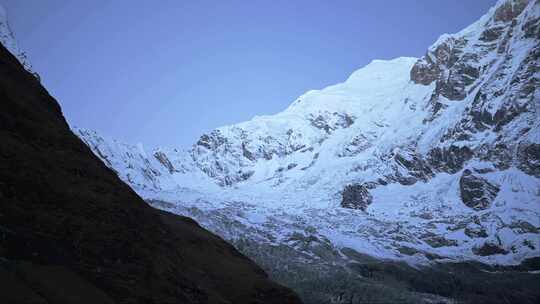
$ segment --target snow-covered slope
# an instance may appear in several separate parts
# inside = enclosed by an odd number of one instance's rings
[[[20,49],[9,26],[7,13],[4,7],[0,4],[0,43],[14,55],[16,56],[26,70],[32,73],[38,77],[36,73],[32,69],[32,67],[27,57],[25,52]]]
[[[422,58],[399,58],[387,61],[375,60],[352,74],[345,82],[302,95],[280,114],[256,117],[249,121],[219,128],[203,136],[188,150],[168,149],[143,150],[142,145],[126,145],[100,136],[94,132],[77,128],[73,129],[100,158],[141,195],[156,206],[193,217],[207,228],[234,242],[245,239],[275,246],[286,246],[298,253],[299,258],[335,262],[347,260],[343,250],[347,248],[376,257],[406,260],[415,263],[428,263],[434,260],[477,260],[489,263],[513,264],[540,254],[540,118],[539,60],[540,52],[540,5],[538,1],[502,0],[475,23],[458,33],[442,35]]]

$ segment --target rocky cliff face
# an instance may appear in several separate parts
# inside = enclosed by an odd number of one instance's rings
[[[488,209],[500,190],[500,187],[492,184],[483,178],[473,175],[470,170],[466,169],[460,179],[460,196],[464,204],[471,208],[478,210]]]
[[[194,217],[206,227],[237,244],[254,243],[276,249],[274,257],[286,251],[292,265],[268,263],[268,268],[277,274],[310,261],[310,266],[330,272],[337,265],[349,265],[351,252],[417,264],[473,260],[491,264],[515,264],[539,255],[540,189],[540,84],[540,1],[502,0],[476,22],[458,33],[442,35],[421,58],[399,58],[387,61],[375,60],[352,74],[345,82],[303,94],[281,113],[219,128],[202,136],[191,148],[184,150],[162,148],[149,152],[138,146],[122,144],[83,129],[73,129],[108,166],[145,198],[158,207]],[[248,248],[244,251],[260,258],[259,251]],[[270,253],[263,259],[273,259]]]
[[[269,280],[264,271],[220,238],[202,228],[191,219],[155,209],[149,206],[96,157],[86,145],[70,131],[58,104],[29,72],[24,70],[19,61],[0,45],[0,165],[0,291],[2,303],[300,303],[299,299],[289,290]]]

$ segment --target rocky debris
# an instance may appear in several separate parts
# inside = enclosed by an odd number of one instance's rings
[[[328,123],[322,115],[317,115],[319,116],[314,117],[310,120],[312,125],[317,128],[325,130],[328,133],[330,133],[333,129]]]
[[[423,122],[424,124],[428,124],[432,122],[444,112],[444,110],[448,108],[448,105],[440,102],[438,99],[438,96],[434,91],[430,99],[428,104],[427,109],[429,116],[424,119]]]
[[[223,136],[219,130],[215,130],[208,134],[203,134],[199,139],[196,144],[197,145],[205,148],[209,150],[214,150],[218,147],[227,143],[227,138]]]
[[[479,89],[475,96],[471,105],[471,110],[468,112],[471,117],[472,126],[466,126],[466,128],[473,132],[487,130],[495,125],[494,115],[485,107],[489,102],[487,98],[487,94],[483,93],[481,89]]]
[[[506,125],[512,121],[518,116],[523,113],[527,113],[529,109],[527,108],[531,105],[523,104],[524,105],[515,104],[510,104],[512,105],[505,104],[498,109],[493,117],[493,120],[495,124],[494,131],[501,131],[502,127]],[[525,85],[524,88],[528,88]]]
[[[506,28],[502,26],[498,27],[488,28],[484,30],[479,38],[480,41],[486,42],[490,42],[495,41],[501,37],[502,35],[506,30]]]
[[[366,136],[362,134],[358,134],[360,135],[355,136],[350,142],[346,144],[343,150],[343,151],[338,154],[338,157],[350,157],[355,156],[361,153],[372,146],[372,145]]]
[[[155,209],[149,206],[96,157],[87,146],[71,132],[58,104],[31,74],[27,73],[16,59],[4,47],[0,46],[0,170],[0,278],[2,282],[13,277],[13,272],[4,272],[4,265],[14,265],[18,286],[24,291],[16,295],[16,303],[32,292],[50,303],[79,303],[84,300],[107,304],[106,297],[117,303],[299,303],[299,299],[289,290],[270,281],[264,271],[220,238],[202,228],[191,219]],[[74,301],[72,296],[77,296],[81,301]]]
[[[522,220],[518,221],[515,221],[509,224],[508,227],[516,231],[516,232],[521,234],[528,233],[538,234],[540,232],[540,228],[536,227],[530,223],[526,221],[520,221]]]
[[[169,173],[174,173],[179,171],[177,170],[176,170],[170,161],[165,153],[158,151],[154,153],[154,156],[162,165],[168,169]]]
[[[434,49],[430,49],[425,56],[418,60],[411,70],[410,77],[413,82],[424,85],[429,85],[436,80],[436,94],[441,95],[451,100],[463,100],[467,94],[466,87],[472,84],[479,76],[479,70],[475,63],[478,61],[477,55],[473,53],[464,53],[463,50],[468,42],[465,38],[455,38],[449,36],[439,43]]]
[[[480,160],[492,163],[493,167],[500,170],[505,170],[511,167],[513,162],[513,156],[514,154],[511,147],[504,143],[497,143],[494,145],[483,145],[476,150]]]
[[[518,148],[518,159],[519,163],[518,167],[524,172],[534,176],[540,178],[540,144],[534,143],[521,143]]]
[[[234,127],[215,130],[209,134],[202,135],[197,143],[189,152],[196,167],[215,180],[221,186],[231,186],[236,183],[247,180],[252,175],[255,162],[272,160],[276,157],[281,158],[296,152],[302,152],[313,151],[313,147],[306,147],[306,145],[301,132],[288,129],[277,134],[262,136],[252,132],[247,131],[241,127],[233,126]]]
[[[287,170],[290,170],[298,166],[299,165],[295,163],[291,163],[287,165]]]
[[[250,151],[247,143],[243,142],[242,143],[241,145],[242,149],[242,154],[243,156],[251,161],[257,160],[256,159],[256,157],[253,152]]]
[[[365,211],[372,202],[373,198],[366,187],[362,184],[353,184],[345,186],[342,192],[342,196],[341,207],[345,208],[354,209],[359,209]]]
[[[436,87],[436,92],[450,100],[455,100],[459,101],[464,99],[467,95],[467,91],[466,88],[475,82],[479,76],[479,69],[474,64],[477,60],[475,54],[465,54],[463,60],[455,64],[449,72],[449,76],[443,81],[438,81]]]
[[[406,169],[408,177],[398,174],[398,182],[404,185],[410,185],[414,184],[418,180],[426,181],[434,175],[430,167],[424,159],[418,154],[413,151],[405,149],[401,149],[394,155],[394,159],[396,163]]]
[[[480,174],[484,174],[492,172],[493,172],[496,170],[492,167],[474,167],[472,170],[476,173]]]
[[[512,20],[521,14],[521,13],[529,3],[529,0],[514,0],[510,1],[507,1],[497,8],[494,15],[494,20],[497,21],[507,22]]]
[[[518,66],[512,63],[513,56],[509,55],[500,55],[504,60],[502,64],[498,66],[493,76],[494,79],[504,79],[510,83],[502,88],[498,82],[486,82],[481,84],[479,89],[475,96],[467,119],[462,120],[461,125],[465,128],[473,132],[482,131],[491,128],[497,132],[501,131],[504,127],[522,115],[531,115],[536,111],[533,106],[535,97],[534,93],[539,86],[540,81],[534,76],[538,69],[535,64],[538,59],[540,52],[540,47],[532,48]],[[507,95],[501,102],[495,103],[492,101],[499,99],[503,95]],[[520,128],[526,128],[529,126],[524,125]]]
[[[480,256],[489,256],[493,255],[502,254],[504,255],[509,253],[508,251],[503,248],[499,245],[492,242],[485,242],[482,246],[478,247],[473,247],[473,253]]]
[[[460,171],[463,167],[466,162],[471,159],[474,155],[473,151],[467,146],[460,146],[453,145],[443,148],[437,147],[429,151],[427,158],[428,163],[436,170],[451,173],[456,173]]]
[[[533,1],[521,0],[510,0],[500,3],[495,12],[483,25],[483,31],[478,33],[478,42],[475,36],[466,32],[461,34],[443,35],[411,69],[410,78],[416,84],[429,85],[435,82],[435,89],[430,101],[431,117],[426,118],[426,122],[433,121],[447,106],[440,97],[444,97],[449,100],[458,101],[464,100],[477,87],[481,87],[478,91],[470,113],[471,118],[461,121],[463,131],[470,128],[471,121],[478,131],[491,127],[498,131],[520,114],[529,112],[534,92],[538,86],[538,78],[533,76],[536,70],[534,62],[538,57],[538,47],[532,48],[525,59],[518,65],[514,62],[514,57],[510,52],[509,46],[511,41],[522,35],[526,38],[533,39],[537,37],[539,18],[531,11],[527,16],[528,21],[523,22],[521,29],[516,25],[526,6]],[[496,70],[493,76],[487,81],[480,76],[496,64]],[[502,103],[493,102],[503,95],[508,95]],[[494,55],[504,59],[500,62],[489,58]],[[511,82],[504,86],[500,86],[504,78]],[[483,106],[478,106],[481,98]],[[525,98],[530,102],[524,102]]]
[[[493,185],[485,179],[472,173],[469,169],[464,170],[459,182],[460,188],[460,195],[463,203],[469,207],[476,210],[483,210],[489,208],[491,204],[497,195],[500,189],[499,186]]]
[[[398,252],[404,255],[411,256],[416,255],[414,254],[420,253],[420,251],[414,248],[406,246],[401,246],[397,248]]]
[[[452,43],[453,41],[450,40],[446,42],[439,44],[435,49],[431,50],[413,66],[410,73],[410,77],[412,81],[419,84],[428,85],[439,78],[441,73],[441,66],[445,66],[454,63],[456,60]]]
[[[525,240],[524,239],[522,243],[525,247],[526,246],[532,250],[536,250],[536,248],[530,240],[526,239]]]
[[[339,257],[339,253],[337,251],[327,239],[322,236],[313,234],[303,234],[298,232],[294,232],[286,238],[285,242],[292,247],[301,252],[312,254],[324,260],[328,261],[337,259]]]
[[[466,235],[471,238],[484,238],[488,237],[487,231],[481,226],[479,225],[468,225],[464,230],[465,235]]]
[[[308,119],[311,123],[311,125],[319,129],[323,130],[328,134],[332,133],[335,130],[341,128],[347,128],[351,126],[354,122],[355,118],[347,113],[341,113],[335,112],[331,113],[327,112],[323,112],[317,115],[310,114]]]
[[[215,179],[220,186],[230,186],[238,182],[246,180],[253,175],[253,171],[246,168],[249,162],[258,158],[250,149],[247,142],[243,141],[240,147],[233,146],[230,142],[228,138],[224,136],[220,130],[214,130],[209,134],[205,134],[200,137],[196,145],[194,145],[190,153],[192,158],[198,168],[210,177]],[[237,128],[238,136],[245,140],[245,132]],[[272,153],[268,153],[264,156],[271,158]]]
[[[426,233],[419,237],[426,243],[430,246],[434,248],[446,247],[457,246],[458,242],[455,240],[445,238],[444,236],[438,235],[434,233]]]
[[[522,29],[525,33],[524,37],[527,38],[532,38],[539,37],[540,35],[540,17],[538,17],[528,21],[523,25]]]

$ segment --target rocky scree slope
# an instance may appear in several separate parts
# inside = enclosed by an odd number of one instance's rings
[[[147,204],[96,157],[86,145],[70,131],[58,104],[8,50],[0,45],[0,289],[2,303],[279,303],[301,303],[296,295],[289,290],[269,280],[264,271],[220,238],[202,228],[191,219],[152,208]]]
[[[189,150],[159,148],[148,152],[141,144],[131,145],[105,138],[92,131],[74,127],[74,132],[111,168],[141,196],[165,209],[194,217],[209,229],[232,241],[247,239],[260,243],[289,246],[306,259],[329,260],[328,251],[334,257],[347,260],[342,251],[350,249],[377,257],[423,264],[444,261],[474,260],[491,264],[516,264],[526,259],[540,255],[540,130],[539,53],[540,3],[536,1],[501,0],[476,22],[458,33],[442,35],[421,58],[399,58],[386,61],[376,60],[351,75],[345,82],[319,90],[310,91],[298,98],[283,112],[220,128],[202,136]]]

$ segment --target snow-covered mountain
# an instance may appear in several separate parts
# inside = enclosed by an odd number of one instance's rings
[[[355,72],[343,82],[326,88],[307,92],[278,114],[256,117],[249,121],[219,128],[203,136],[189,149],[163,148],[147,149],[141,144],[126,144],[82,128],[72,129],[105,164],[153,206],[192,217],[206,228],[222,236],[263,266],[276,280],[298,286],[309,276],[321,277],[338,269],[355,274],[350,265],[372,259],[407,262],[412,265],[433,265],[438,262],[478,261],[490,264],[514,265],[540,254],[540,0],[501,0],[479,20],[458,33],[442,35],[421,58],[398,58],[391,60],[375,60]],[[5,10],[0,7],[0,41],[32,72],[25,54],[19,49],[7,22]],[[331,303],[345,303],[340,293]]]
[[[279,114],[256,117],[249,121],[219,128],[202,136],[189,150],[163,149],[145,150],[142,145],[130,145],[107,139],[92,131],[77,128],[73,129],[102,160],[141,195],[156,206],[194,217],[206,227],[234,242],[245,239],[273,245],[285,245],[312,259],[328,259],[320,255],[319,248],[329,248],[334,256],[345,259],[343,248],[381,258],[400,259],[415,263],[429,263],[434,260],[476,260],[488,263],[515,264],[527,258],[540,255],[540,111],[539,69],[540,41],[540,5],[538,1],[502,0],[476,22],[458,33],[442,35],[421,58],[398,58],[391,60],[375,60],[355,72],[343,83],[305,93]]]
[[[8,22],[8,18],[7,13],[4,7],[0,4],[0,43],[6,47],[12,54],[16,56],[26,70],[33,74],[39,78],[38,74],[32,70],[32,66],[27,57],[26,53],[20,49],[11,29]]]

